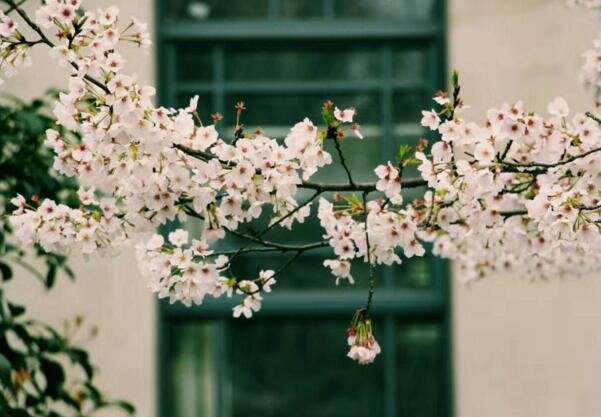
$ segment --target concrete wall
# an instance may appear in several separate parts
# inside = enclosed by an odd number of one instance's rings
[[[601,384],[601,325],[601,278],[594,275],[586,279],[530,283],[521,277],[498,276],[469,287],[454,285],[454,326],[457,417],[557,417],[574,416],[589,417],[601,415],[601,396],[598,388]],[[583,111],[590,108],[590,96],[579,88],[576,75],[583,51],[589,47],[600,26],[584,10],[568,10],[563,0],[450,0],[450,63],[460,71],[464,98],[472,107],[468,114],[481,122],[487,108],[522,98],[529,109],[544,112],[549,101],[559,95],[567,98],[573,110]]]
[[[471,287],[455,285],[454,296],[456,395],[457,417],[534,417],[601,416],[601,396],[597,393],[601,382],[601,326],[598,319],[601,315],[601,279],[593,276],[587,279],[530,283],[518,277],[494,277]],[[582,51],[589,47],[599,25],[583,12],[567,10],[562,0],[450,0],[450,62],[461,74],[464,98],[473,107],[467,114],[482,122],[486,108],[523,98],[529,109],[544,111],[547,102],[558,95],[564,96],[577,111],[587,109],[591,98],[577,86],[576,75]],[[130,253],[118,258],[75,262],[79,279],[75,284],[62,280],[55,292],[46,297],[32,279],[10,289],[17,298],[28,301],[35,315],[57,324],[65,317],[81,314],[100,327],[100,336],[87,345],[101,370],[99,382],[110,394],[133,400],[142,417],[153,417],[155,406],[155,318],[154,301],[136,269]],[[43,76],[33,68],[8,82],[8,92],[31,97],[38,95],[49,86],[65,86],[64,78],[48,59]],[[86,4],[96,7],[118,2],[124,17],[133,14],[152,23],[153,2],[149,0],[124,1],[88,0]],[[130,69],[139,74],[142,81],[153,82],[154,56],[132,51],[128,56]],[[36,55],[36,60],[46,60],[46,51]]]
[[[95,339],[84,343],[91,353],[93,361],[99,367],[98,384],[110,397],[127,399],[134,403],[140,417],[151,417],[155,415],[155,371],[156,367],[155,336],[156,327],[155,298],[146,287],[146,281],[138,272],[133,253],[125,253],[116,258],[90,260],[76,259],[72,262],[78,278],[74,284],[65,277],[60,277],[57,287],[47,295],[33,277],[25,276],[19,277],[8,288],[9,294],[15,299],[25,302],[33,316],[59,326],[65,318],[73,319],[76,314],[84,315],[87,325],[97,325],[100,332]],[[13,94],[28,98],[40,96],[49,87],[66,87],[67,83],[64,73],[48,55],[48,48],[39,48],[33,57],[37,65],[22,71],[17,77],[8,79],[6,89],[0,93]],[[124,18],[134,15],[147,22],[153,24],[153,0],[122,1],[108,0],[87,0],[83,3],[90,9],[118,4]],[[128,71],[138,74],[141,82],[154,84],[154,57],[152,49],[146,54],[133,47],[127,47]],[[102,414],[114,416],[114,412]]]

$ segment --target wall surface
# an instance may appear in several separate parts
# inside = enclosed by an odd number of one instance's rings
[[[140,417],[153,417],[155,413],[155,371],[156,367],[155,340],[155,297],[146,289],[146,281],[138,272],[133,253],[125,253],[115,258],[83,260],[75,258],[72,263],[78,278],[74,283],[61,276],[56,287],[47,295],[35,279],[22,272],[7,289],[14,299],[25,302],[33,316],[59,326],[64,319],[73,319],[76,314],[84,315],[86,325],[97,325],[100,334],[94,339],[83,344],[91,353],[92,360],[99,367],[98,386],[113,398],[122,398],[133,402]],[[16,77],[8,79],[4,89],[0,94],[13,94],[28,98],[40,96],[49,87],[66,88],[67,80],[64,73],[49,56],[47,47],[40,47],[32,56],[37,65],[24,70]],[[153,0],[122,1],[110,0],[86,0],[84,4],[89,10],[118,4],[124,19],[133,15],[153,25]],[[132,46],[126,46],[127,69],[132,73],[137,73],[140,82],[154,84],[154,55],[151,47],[150,53],[142,52]],[[114,412],[102,414],[114,416]]]
[[[529,283],[521,277],[498,276],[469,287],[455,284],[454,295],[456,407],[458,417],[566,417],[591,417],[601,415],[601,397],[598,392],[601,384],[601,302],[601,276],[584,279]],[[450,64],[460,71],[464,98],[472,107],[466,114],[482,122],[486,108],[523,98],[529,109],[544,111],[546,103],[558,95],[565,97],[575,110],[585,110],[590,103],[590,96],[578,86],[576,76],[583,50],[589,47],[599,27],[584,11],[566,9],[563,0],[449,0]],[[100,370],[99,383],[109,394],[134,401],[141,417],[153,417],[155,408],[155,303],[129,252],[115,259],[75,260],[78,281],[61,280],[56,290],[46,296],[33,280],[24,280],[9,289],[16,298],[27,301],[36,316],[56,324],[79,313],[101,329],[99,336],[87,344]],[[29,97],[37,96],[50,86],[64,87],[66,83],[62,73],[47,56],[46,50],[33,57],[46,62],[43,73],[33,68],[7,81],[7,92]],[[87,0],[87,6],[98,7],[118,3],[124,16],[135,15],[152,24],[152,0],[121,1]],[[133,49],[128,55],[130,72],[138,72],[141,82],[154,82],[153,54],[146,55]]]
[[[469,287],[456,284],[454,288],[454,323],[457,417],[591,417],[601,415],[601,396],[598,389],[601,384],[601,274],[583,279],[552,280],[548,282],[527,282],[524,277],[498,276]],[[584,11],[567,9],[563,0],[450,0],[450,64],[459,70],[464,98],[473,108],[466,114],[481,122],[487,108],[522,99],[528,109],[545,112],[546,104],[556,96],[562,96],[570,102],[572,110],[583,111],[591,107],[590,95],[578,86],[577,77],[582,52],[590,46],[601,25]]]

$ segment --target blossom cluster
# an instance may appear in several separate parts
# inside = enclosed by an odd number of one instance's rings
[[[338,199],[343,203],[338,205],[323,198],[319,200],[318,217],[325,232],[325,235],[337,258],[324,261],[324,266],[328,267],[337,278],[337,282],[341,279],[346,279],[353,283],[351,272],[351,262],[354,258],[361,259],[372,264],[380,264],[389,265],[402,262],[397,252],[399,247],[407,258],[414,256],[423,256],[425,250],[417,238],[418,226],[416,222],[417,213],[411,206],[404,209],[389,205],[380,199],[372,200],[365,204],[355,197],[347,198],[339,194]]]
[[[548,277],[564,272],[585,273],[600,263],[601,185],[601,121],[593,114],[571,114],[564,99],[556,99],[548,106],[548,118],[526,110],[521,102],[489,110],[483,125],[462,118],[463,103],[455,76],[451,96],[441,92],[434,97],[435,109],[423,111],[422,125],[441,139],[429,147],[425,139],[414,149],[401,148],[398,159],[374,167],[374,183],[356,184],[341,151],[348,129],[363,140],[353,108],[340,109],[328,101],[322,111],[325,127],[320,128],[307,118],[295,124],[281,141],[259,132],[247,133],[239,120],[246,107],[238,102],[235,136],[229,141],[219,129],[220,114],[212,115],[212,123],[204,123],[197,111],[198,95],[181,110],[154,105],[155,88],[139,84],[135,77],[125,73],[126,60],[119,52],[120,42],[131,42],[143,48],[151,44],[144,24],[133,18],[122,24],[117,8],[80,12],[80,1],[48,0],[35,12],[39,41],[26,40],[6,14],[0,15],[0,40],[4,72],[10,74],[19,62],[25,63],[28,49],[39,42],[52,47],[51,54],[68,72],[67,92],[61,94],[53,111],[60,125],[79,133],[80,139],[69,139],[50,129],[45,143],[55,151],[55,171],[79,180],[81,207],[73,208],[47,201],[29,203],[17,196],[11,221],[22,243],[38,243],[46,250],[66,253],[75,249],[89,255],[129,242],[136,242],[137,256],[155,294],[186,305],[201,304],[206,297],[241,296],[241,303],[232,309],[234,317],[250,317],[261,308],[263,294],[270,292],[280,270],[262,269],[254,279],[235,278],[231,266],[239,256],[259,250],[295,252],[297,257],[309,249],[331,246],[334,256],[323,263],[337,279],[353,283],[352,260],[361,260],[369,265],[401,263],[401,257],[424,256],[424,243],[433,243],[433,253],[459,262],[464,280],[477,280],[495,271],[510,269],[531,277]],[[317,212],[325,241],[297,246],[265,240],[265,233],[275,226],[291,229],[311,215],[311,203],[320,196]],[[380,349],[372,333],[369,311],[371,290],[366,309],[357,313],[349,331],[350,357],[361,363],[372,362]],[[319,169],[334,162],[324,147],[326,140],[335,142],[341,166],[347,172],[348,184],[317,183],[309,181]],[[167,240],[155,230],[176,220],[184,223],[191,217],[201,221],[202,231],[192,239],[183,228],[170,232]],[[230,235],[246,241],[237,251],[220,251],[218,243]],[[428,186],[422,197],[404,203],[401,191],[406,187]],[[598,85],[598,55],[590,55],[589,82]],[[408,165],[416,165],[421,177],[405,182],[403,175]],[[300,202],[300,189],[314,190],[313,198]],[[268,227],[259,233],[251,227],[255,221],[266,221]],[[55,31],[51,41],[39,27]],[[337,192],[333,201],[322,196],[327,191]]]
[[[240,132],[231,143],[221,139],[215,124],[204,125],[196,112],[199,97],[194,97],[187,108],[175,109],[153,106],[154,87],[139,85],[134,77],[123,73],[126,61],[118,52],[118,43],[125,40],[147,48],[149,40],[145,25],[133,19],[121,26],[118,9],[112,7],[94,12],[78,13],[79,2],[48,1],[36,11],[36,21],[41,27],[58,29],[58,39],[50,54],[70,70],[67,93],[62,94],[53,110],[58,122],[66,128],[81,133],[81,141],[69,141],[54,130],[48,130],[46,144],[56,152],[54,168],[61,174],[77,178],[84,188],[80,191],[81,208],[73,209],[46,200],[37,208],[19,201],[19,209],[13,213],[12,222],[23,243],[39,242],[46,250],[64,252],[76,249],[88,254],[138,237],[142,238],[162,224],[191,215],[203,220],[202,246],[213,244],[244,223],[259,218],[267,206],[270,224],[291,228],[294,222],[303,222],[310,212],[310,204],[300,205],[296,200],[297,187],[320,168],[332,162],[331,155],[323,149],[323,136],[309,119],[296,123],[282,143],[258,133],[244,134]],[[156,240],[145,245],[146,251],[138,251],[143,265],[149,265],[150,288],[161,296],[186,303],[201,302],[205,294],[220,295],[227,279],[220,276],[225,261],[208,250],[193,252],[199,248],[184,250],[153,247]],[[273,271],[262,271],[258,281],[235,283],[239,293],[256,293],[267,290],[274,281]],[[332,126],[341,135],[341,125],[353,123],[354,109],[331,108]],[[259,294],[246,296],[242,305],[234,314],[248,316],[259,308]],[[198,277],[207,267],[213,272],[208,276]],[[352,124],[351,129],[360,137],[359,126]],[[239,113],[245,109],[240,102]]]
[[[18,28],[18,23],[1,11],[0,12],[0,71],[4,77],[8,78],[17,74],[19,68],[30,66],[32,62],[29,56],[31,49],[33,45],[29,42],[25,40]],[[4,80],[0,78],[0,85],[4,83]]]
[[[601,259],[595,249],[600,243],[599,225],[601,218],[601,155],[601,131],[594,115],[576,114],[570,118],[568,104],[559,97],[548,105],[549,118],[525,110],[521,102],[488,111],[486,123],[481,126],[460,118],[461,106],[456,107],[454,117],[437,126],[430,123],[432,114],[425,111],[423,123],[438,131],[442,140],[435,144],[430,155],[419,153],[415,156],[422,161],[419,170],[434,192],[426,210],[428,221],[426,225],[434,237],[434,253],[458,261],[463,268],[461,276],[468,280],[478,279],[496,270],[515,270],[523,276],[536,278],[556,276],[563,273],[582,274],[596,267]]]

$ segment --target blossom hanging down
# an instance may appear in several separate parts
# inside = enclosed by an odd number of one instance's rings
[[[347,356],[362,365],[370,364],[374,361],[376,357],[381,351],[380,347],[372,332],[372,322],[370,318],[366,316],[365,310],[358,310],[355,314],[347,331],[347,339],[350,349]]]

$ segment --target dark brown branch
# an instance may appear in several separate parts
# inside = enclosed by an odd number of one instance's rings
[[[302,253],[308,251],[325,247],[329,245],[328,241],[321,241],[308,244],[298,245],[287,245],[266,241],[257,241],[267,247],[249,247],[238,250],[234,250],[214,252],[214,255],[232,255],[249,253],[280,252],[298,252]]]
[[[534,162],[522,164],[518,163],[505,162],[501,163],[509,167],[518,168],[516,169],[523,168],[527,169],[530,168],[539,168],[543,170],[539,173],[545,173],[548,169],[568,164],[577,160],[585,157],[594,153],[601,151],[601,147],[597,147],[581,154],[573,156],[569,158],[553,163],[536,163]],[[530,171],[522,171],[528,173],[535,173]],[[517,172],[523,172],[518,170]]]
[[[500,215],[502,216],[506,219],[515,216],[521,216],[526,215],[528,214],[527,210],[513,210],[515,211],[511,211],[501,212]]]
[[[374,182],[367,183],[339,184],[304,181],[298,186],[301,188],[314,190],[319,193],[328,192],[350,192],[354,191],[361,192],[371,192],[376,191],[376,183]],[[217,159],[216,156],[208,152],[196,150],[180,144],[175,144],[172,146],[190,156],[195,157],[204,161],[208,161],[212,159]],[[429,185],[427,181],[420,178],[410,178],[401,181],[401,188],[416,188]],[[230,162],[219,160],[221,164],[227,167],[232,167]]]
[[[19,7],[28,1],[29,0],[21,0],[20,2],[14,3],[10,1],[6,0],[3,0],[3,2],[8,3],[10,7],[4,11],[4,14],[7,15],[13,11],[18,7]]]
[[[339,140],[335,136],[332,138],[335,144],[335,147],[339,156],[341,165],[345,171],[350,185],[354,187],[355,184],[352,177],[350,168],[346,165],[346,160],[342,151]]]
[[[24,3],[22,2],[18,4],[12,0],[3,0],[12,8],[13,8],[32,30],[37,33],[40,37],[39,41],[28,42],[32,45],[43,43],[52,48],[56,45],[49,39],[41,28],[34,22],[30,18],[24,10],[19,6]],[[106,93],[109,95],[110,91],[106,85],[100,81],[86,74],[84,78],[96,86],[102,89]],[[75,70],[79,70],[79,66],[73,62],[71,64]]]

